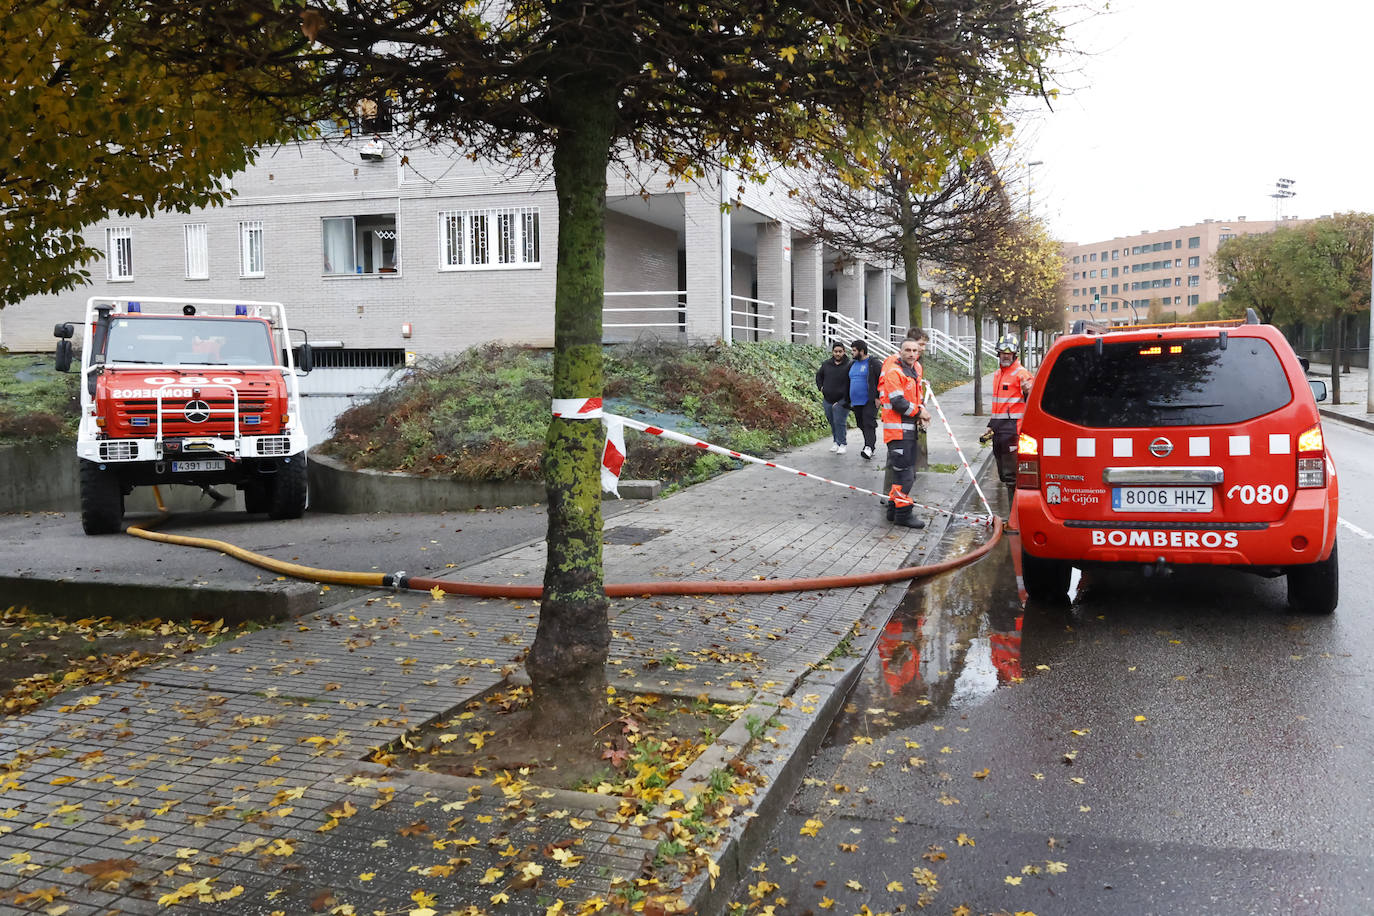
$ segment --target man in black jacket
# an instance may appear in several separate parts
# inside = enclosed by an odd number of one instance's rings
[[[832,358],[823,362],[816,372],[816,386],[822,392],[824,410],[832,431],[832,442],[831,451],[841,454],[846,452],[846,426],[849,409],[849,371],[850,361],[847,357],[844,344],[836,341],[832,347]]]

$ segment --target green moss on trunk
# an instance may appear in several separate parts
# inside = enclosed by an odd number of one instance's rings
[[[610,637],[603,581],[602,536],[599,461],[604,436],[600,421],[554,419],[549,424],[543,463],[548,505],[547,561],[539,626],[526,665],[535,692],[535,717],[544,726],[565,731],[587,720],[568,715],[573,709],[584,708],[603,679]],[[559,212],[553,388],[553,398],[601,397],[603,389],[602,330],[604,271],[606,178],[616,99],[605,82],[588,74],[563,79],[561,107],[569,126],[559,130],[554,153],[555,179]]]

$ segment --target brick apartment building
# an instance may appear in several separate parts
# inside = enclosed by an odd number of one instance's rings
[[[1221,243],[1237,235],[1270,232],[1280,223],[1273,221],[1247,221],[1244,216],[1231,221],[1207,219],[1200,223],[1165,230],[1149,231],[1099,242],[1065,244],[1062,249],[1065,260],[1065,285],[1068,290],[1065,327],[1082,318],[1126,325],[1138,318],[1142,324],[1152,303],[1157,302],[1165,313],[1176,313],[1181,320],[1199,304],[1217,300],[1223,292],[1209,263]],[[1282,223],[1296,225],[1306,221],[1291,217]]]

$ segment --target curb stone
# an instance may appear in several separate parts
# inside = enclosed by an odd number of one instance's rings
[[[688,883],[683,896],[694,913],[718,914],[729,901],[734,887],[745,878],[748,865],[776,826],[788,801],[794,796],[812,759],[862,672],[880,636],[882,627],[911,588],[895,582],[883,587],[851,630],[857,637],[854,654],[846,655],[842,667],[815,668],[801,677],[772,703],[756,703],[733,723],[738,726],[753,711],[783,719],[784,730],[773,729],[774,766],[761,765],[759,761],[746,760],[770,775],[750,815],[735,819],[716,859],[721,875],[713,882],[707,873],[698,874]],[[804,691],[821,694],[815,713],[802,713],[781,707],[782,701]],[[940,514],[941,524],[930,543],[941,544],[953,518]],[[725,743],[729,730],[697,760],[698,764]],[[977,464],[975,477],[983,472],[993,457],[989,451]],[[974,489],[970,480],[956,504],[963,501]],[[746,756],[759,750],[757,741],[745,745]],[[675,788],[698,768],[696,762],[675,784]],[[907,562],[913,561],[920,547],[916,547]]]

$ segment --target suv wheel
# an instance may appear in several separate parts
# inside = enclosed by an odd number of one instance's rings
[[[1339,583],[1337,545],[1333,544],[1331,554],[1327,560],[1289,568],[1287,575],[1288,600],[1294,611],[1311,614],[1329,614],[1333,612],[1339,600]]]
[[[82,459],[80,463],[80,499],[82,528],[87,535],[119,533],[124,512],[124,498],[120,481],[115,473],[101,470],[95,463]]]
[[[284,460],[268,484],[268,514],[270,519],[298,519],[303,516],[307,501],[307,470],[305,454],[301,453]]]
[[[1022,579],[1027,595],[1033,600],[1052,603],[1062,603],[1066,601],[1071,574],[1071,564],[1061,560],[1038,558],[1023,551],[1021,555]]]

